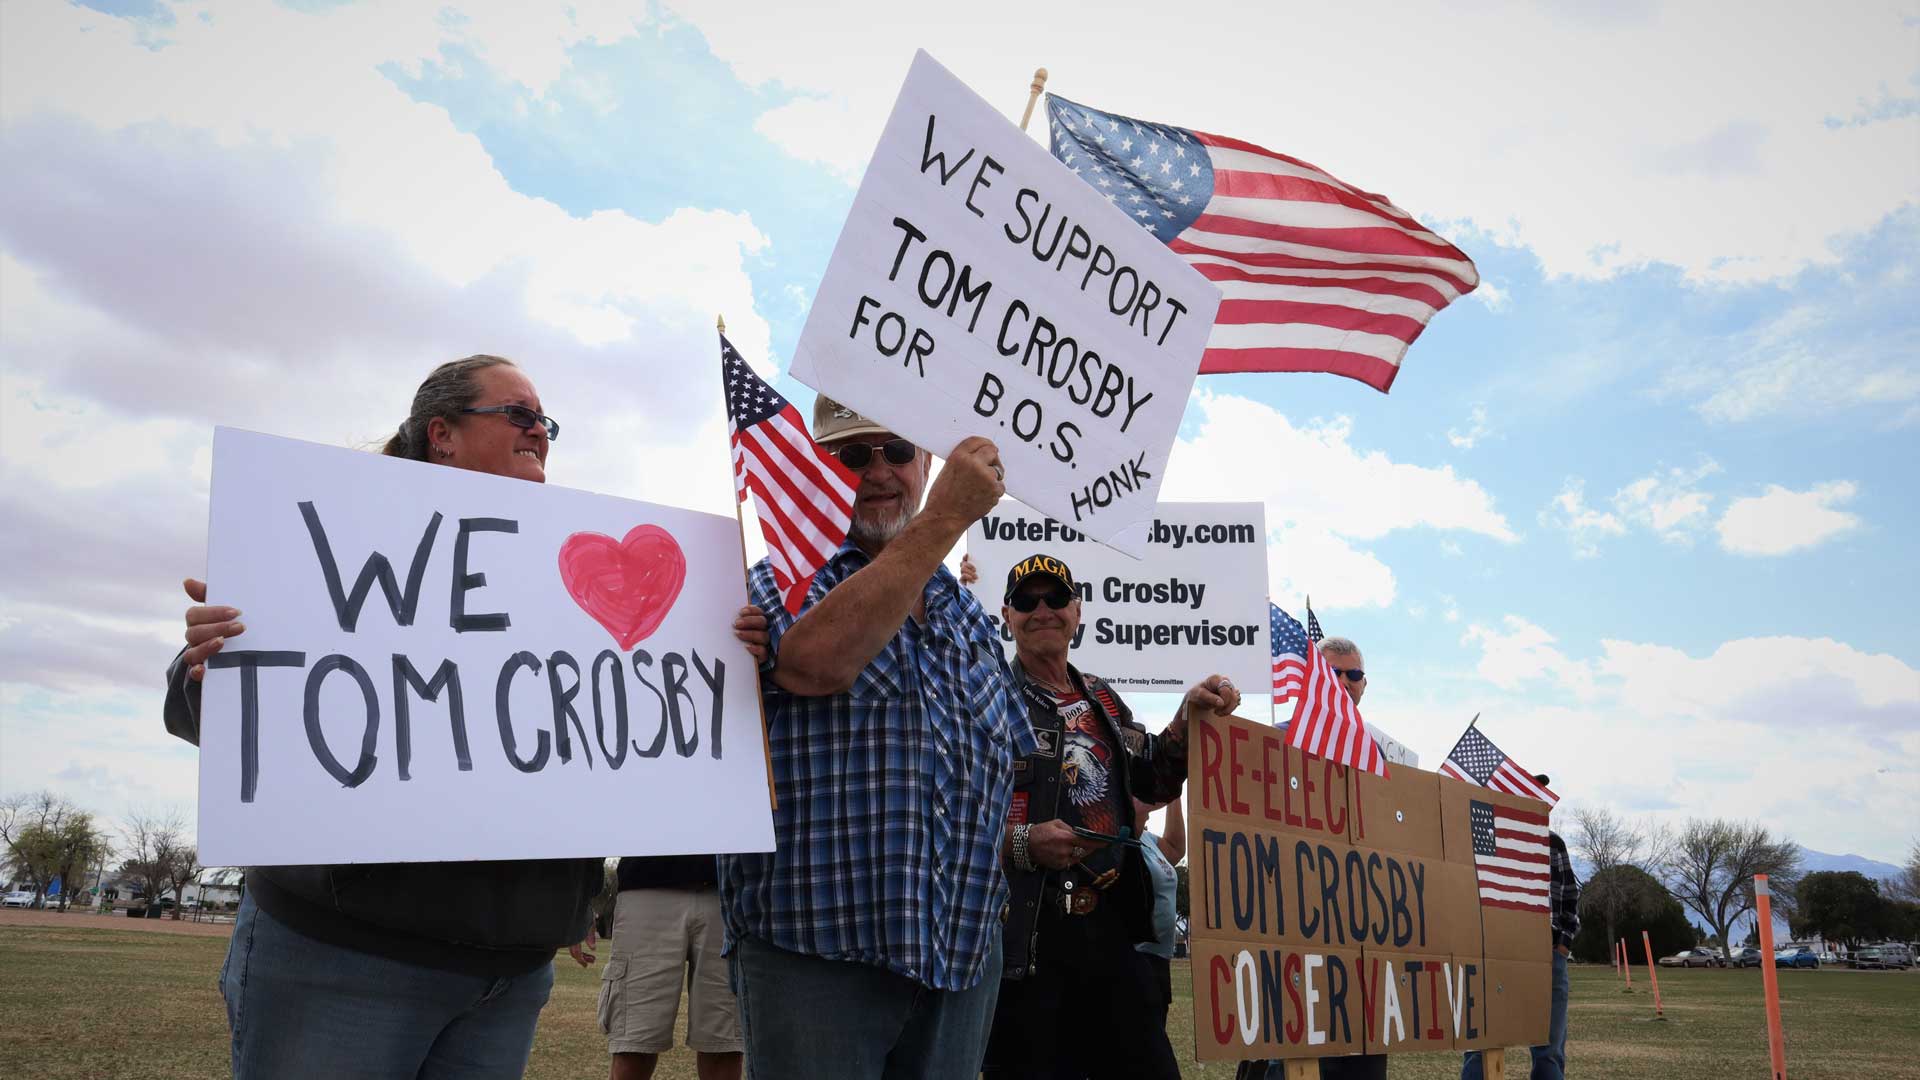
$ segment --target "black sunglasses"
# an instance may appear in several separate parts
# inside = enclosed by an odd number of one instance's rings
[[[1363,681],[1366,677],[1366,672],[1362,669],[1349,669],[1331,668],[1336,675],[1344,676],[1351,681],[1356,682]]]
[[[896,438],[877,445],[864,442],[851,442],[840,446],[832,451],[844,467],[854,472],[860,472],[870,465],[875,450],[880,449],[888,465],[903,466],[913,461],[917,453],[917,447],[908,439]]]
[[[524,429],[531,429],[537,425],[544,427],[549,442],[557,439],[559,427],[556,421],[528,407],[515,404],[488,407],[466,408],[459,411],[464,414],[502,414],[515,426]]]
[[[1013,609],[1022,613],[1032,613],[1043,599],[1049,608],[1055,610],[1064,609],[1075,597],[1071,591],[1064,589],[1055,589],[1044,594],[1028,593],[1016,593],[1008,602]]]

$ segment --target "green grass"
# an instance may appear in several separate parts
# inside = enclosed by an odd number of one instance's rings
[[[154,1080],[227,1075],[227,1039],[224,1007],[216,985],[226,940],[76,927],[0,926],[0,1059],[8,1076],[31,1076],[39,1080]],[[1573,1074],[1585,1078],[1765,1077],[1769,1066],[1758,971],[1666,971],[1661,982],[1667,1021],[1652,1023],[1653,1003],[1643,977],[1628,995],[1608,968],[1574,968],[1569,1051]],[[1782,971],[1780,975],[1789,1075],[1796,1080],[1867,1077],[1878,1080],[1920,1076],[1920,973]],[[594,1022],[599,969],[581,970],[562,957],[551,1002],[543,1014],[528,1076],[537,1080],[595,1080],[606,1074],[606,1046]],[[1396,1080],[1437,1080],[1458,1076],[1458,1058],[1449,1054],[1396,1056],[1391,1071]],[[1191,1053],[1191,1009],[1184,964],[1177,964],[1170,1036],[1182,1058]],[[658,1075],[665,1080],[693,1080],[692,1058],[683,1048],[665,1057]],[[1188,1064],[1187,1077],[1230,1078],[1231,1066]],[[1526,1077],[1525,1053],[1510,1058],[1508,1078]]]

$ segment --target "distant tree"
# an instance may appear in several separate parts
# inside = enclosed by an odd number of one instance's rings
[[[1587,887],[1583,887],[1580,909],[1582,925],[1573,945],[1574,956],[1584,962],[1611,963],[1615,943],[1625,937],[1631,959],[1637,964],[1645,962],[1641,933],[1644,929],[1657,956],[1669,955],[1696,944],[1696,933],[1683,908],[1646,872],[1628,864],[1592,874]],[[1593,885],[1600,885],[1600,896],[1610,891],[1619,899],[1613,929],[1609,930],[1599,915],[1598,905],[1605,901],[1590,899]]]
[[[181,920],[184,911],[183,896],[185,886],[196,880],[203,868],[198,861],[197,848],[186,837],[183,827],[166,838],[166,842],[159,854],[164,882],[174,898],[173,920]]]
[[[1661,863],[1662,878],[1670,893],[1709,924],[1720,942],[1732,941],[1731,928],[1755,906],[1753,879],[1758,874],[1767,874],[1774,894],[1792,893],[1800,858],[1798,846],[1786,838],[1775,838],[1763,825],[1721,819],[1692,819],[1672,837]]]
[[[124,860],[120,870],[137,885],[149,904],[157,904],[178,878],[183,859],[191,849],[182,817],[177,813],[136,812],[129,817],[122,829]]]
[[[1885,895],[1896,901],[1920,904],[1920,840],[1915,840],[1908,854],[1906,862],[1894,876],[1886,880]]]
[[[5,858],[12,875],[32,883],[36,907],[44,903],[46,891],[55,879],[62,882],[59,904],[64,911],[75,888],[75,870],[82,872],[101,857],[109,845],[88,814],[63,797],[48,791],[0,799],[0,840],[5,846]]]
[[[1650,898],[1640,892],[1650,888],[1655,895],[1665,893],[1659,884],[1644,872],[1637,874],[1613,873],[1618,868],[1646,869],[1643,860],[1648,849],[1650,833],[1603,807],[1581,806],[1572,813],[1573,826],[1568,836],[1570,850],[1589,865],[1590,878],[1581,891],[1582,920],[1597,919],[1606,942],[1618,941],[1618,921],[1627,910],[1645,910]]]
[[[1190,917],[1190,886],[1189,867],[1187,862],[1184,860],[1175,867],[1176,879],[1176,912],[1179,916]]]
[[[1841,942],[1850,947],[1861,942],[1881,939],[1892,934],[1896,914],[1894,903],[1881,895],[1878,882],[1856,871],[1827,871],[1807,874],[1795,887],[1799,901],[1797,917],[1789,924],[1795,936],[1819,935],[1827,940]]]

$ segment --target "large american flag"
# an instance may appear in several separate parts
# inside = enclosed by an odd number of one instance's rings
[[[815,574],[844,542],[851,519],[858,479],[812,439],[798,411],[750,369],[722,333],[720,340],[736,496],[742,502],[751,494],[768,550],[771,568],[787,610],[798,613]]]
[[[1470,799],[1469,818],[1481,906],[1550,912],[1550,855],[1547,816]]]
[[[1440,766],[1441,774],[1510,794],[1538,800],[1551,806],[1557,804],[1559,797],[1545,786],[1534,781],[1533,775],[1511,759],[1477,729],[1476,724],[1471,724]]]
[[[1199,372],[1322,371],[1355,378],[1385,393],[1395,379],[1404,353],[1436,313],[1478,285],[1477,269],[1468,257],[1382,196],[1361,191],[1303,161],[1239,140],[1107,113],[1050,94],[1048,104],[1054,155],[1215,283],[1224,295]]]
[[[1289,743],[1294,747],[1383,777],[1389,774],[1385,757],[1367,729],[1352,698],[1299,621],[1270,602],[1270,622],[1275,705],[1294,701],[1291,719],[1287,724]]]

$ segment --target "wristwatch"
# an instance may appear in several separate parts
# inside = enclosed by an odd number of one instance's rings
[[[1025,872],[1033,872],[1040,868],[1032,862],[1029,851],[1029,837],[1031,825],[1026,824],[1013,825],[1011,836],[1011,858],[1015,868]]]

